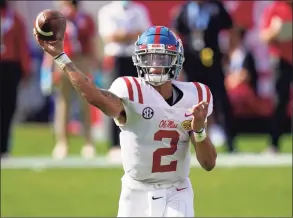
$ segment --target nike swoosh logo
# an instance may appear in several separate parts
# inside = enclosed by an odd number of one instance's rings
[[[176,191],[181,191],[187,189],[189,187],[184,187],[186,188],[176,188]]]
[[[192,114],[186,114],[185,112],[184,116],[187,117],[194,115]]]
[[[162,198],[164,197],[154,197],[153,195],[152,199],[155,200]]]

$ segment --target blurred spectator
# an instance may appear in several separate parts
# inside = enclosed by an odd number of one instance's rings
[[[114,73],[113,78],[124,76],[137,76],[137,71],[132,60],[132,54],[134,50],[134,44],[140,34],[152,25],[151,24],[147,9],[141,4],[128,0],[122,1],[113,1],[101,8],[98,15],[99,29],[100,34],[105,44],[104,51],[105,58],[113,58],[114,66]],[[120,157],[119,134],[120,130],[112,120],[112,149],[110,150],[109,157],[114,160]]]
[[[268,6],[265,10],[261,18],[262,20],[262,28],[260,34],[261,39],[268,44],[270,51],[271,58],[275,66],[274,72],[276,80],[275,88],[276,88],[275,108],[273,114],[271,122],[270,141],[271,145],[268,152],[279,152],[279,139],[284,131],[284,123],[286,116],[286,109],[290,96],[290,85],[292,82],[292,11],[292,1],[276,1]]]
[[[25,32],[26,30],[22,19],[16,11],[11,8],[6,0],[0,0],[1,26],[1,57],[0,66],[1,70],[0,87],[0,100],[1,122],[1,157],[7,156],[9,152],[10,139],[13,117],[16,109],[18,86],[22,78],[27,78],[30,72],[31,62],[29,54],[29,47]]]
[[[220,1],[212,0],[200,0],[196,1],[188,1],[182,5],[172,23],[174,31],[181,37],[184,46],[185,60],[183,68],[187,76],[188,81],[197,81],[205,84],[209,86],[214,96],[215,116],[225,129],[227,140],[228,149],[230,152],[234,151],[234,147],[233,142],[234,136],[232,124],[233,120],[231,107],[224,84],[224,73],[222,67],[222,53],[221,53],[218,41],[220,31],[232,29],[233,25],[231,17],[227,12]],[[224,120],[219,119],[223,115]]]
[[[248,84],[255,94],[257,94],[257,83],[258,77],[255,64],[254,58],[251,52],[244,45],[244,39],[246,30],[239,28],[235,28],[233,32],[234,37],[230,37],[230,50],[228,51],[227,58],[225,65],[225,74],[226,85],[228,88],[228,92],[233,89],[239,85],[244,84]]]
[[[233,111],[237,114],[248,115],[248,113],[255,115],[261,114],[262,110],[259,106],[259,100],[260,100],[257,96],[257,90],[258,74],[256,70],[255,62],[254,58],[252,54],[244,45],[244,41],[246,30],[239,28],[234,28],[233,35],[230,39],[229,46],[230,48],[224,62],[225,76],[225,85],[226,87],[233,106]]]
[[[58,2],[61,11],[67,19],[67,24],[64,42],[64,50],[83,72],[91,73],[93,68],[97,66],[96,46],[94,42],[96,33],[94,22],[90,16],[80,9],[79,5],[79,1],[75,0]],[[44,54],[43,64],[41,70],[41,86],[44,94],[51,94],[52,90],[52,83],[57,84],[57,91],[55,100],[55,124],[56,144],[52,154],[54,158],[60,159],[65,158],[68,152],[68,127],[70,110],[72,103],[72,96],[75,96],[76,92],[68,79],[62,75],[60,69],[54,65],[53,60],[49,55]],[[85,141],[86,141],[81,151],[81,155],[86,158],[92,158],[96,152],[91,134],[91,128],[90,107],[84,99],[78,94],[78,98],[80,105],[80,115],[82,118]],[[52,77],[52,65],[54,73]]]

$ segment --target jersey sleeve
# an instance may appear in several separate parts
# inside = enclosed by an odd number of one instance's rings
[[[211,115],[213,111],[213,96],[210,90],[208,89],[210,93],[210,98],[208,108],[208,112],[207,117]]]
[[[211,91],[208,86],[197,82],[193,82],[195,89],[196,87],[197,99],[197,104],[203,101],[207,102],[208,104],[208,110],[207,117],[205,121],[206,122],[207,122],[207,118],[212,114],[213,110],[213,97]]]
[[[128,88],[130,87],[127,87],[127,83],[124,81],[127,79],[120,77],[118,78],[113,82],[108,91],[112,92],[114,94],[120,98],[124,100],[130,99],[129,98],[129,93]]]
[[[108,90],[109,91],[111,92],[121,99],[123,104],[127,119],[126,123],[124,124],[118,123],[120,122],[116,119],[114,119],[114,123],[115,122],[117,126],[122,127],[122,126],[126,126],[130,119],[131,119],[131,115],[132,111],[129,97],[131,94],[131,88],[132,88],[127,77],[119,77],[114,81]]]
[[[207,103],[208,101],[208,111],[207,116],[205,122],[207,122],[207,118],[212,114],[213,110],[213,96],[208,86],[204,85],[203,94],[204,92],[204,99]]]

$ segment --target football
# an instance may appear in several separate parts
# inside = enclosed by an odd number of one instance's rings
[[[64,35],[66,27],[66,19],[63,15],[63,14],[56,10],[48,9],[41,11],[37,16],[35,23],[35,28],[39,38],[42,40],[49,41],[62,40],[64,37]]]

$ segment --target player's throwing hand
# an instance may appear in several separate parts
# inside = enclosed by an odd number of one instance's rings
[[[43,50],[50,54],[51,56],[55,57],[59,55],[63,52],[63,43],[64,45],[63,39],[59,39],[54,41],[46,41],[39,39],[38,35],[35,28],[34,27],[33,32],[34,36],[39,45],[41,46]]]
[[[193,117],[191,125],[192,126],[192,130],[196,131],[200,131],[201,129],[205,127],[205,121],[207,116],[208,110],[208,103],[203,101],[198,104],[192,107],[191,110]]]
[[[64,35],[66,28],[66,19],[63,14],[58,11],[58,10],[47,9],[42,11],[38,14],[38,15],[35,21],[35,25],[33,31],[35,38],[44,51],[45,51],[54,57],[55,57],[63,53],[63,43]]]

